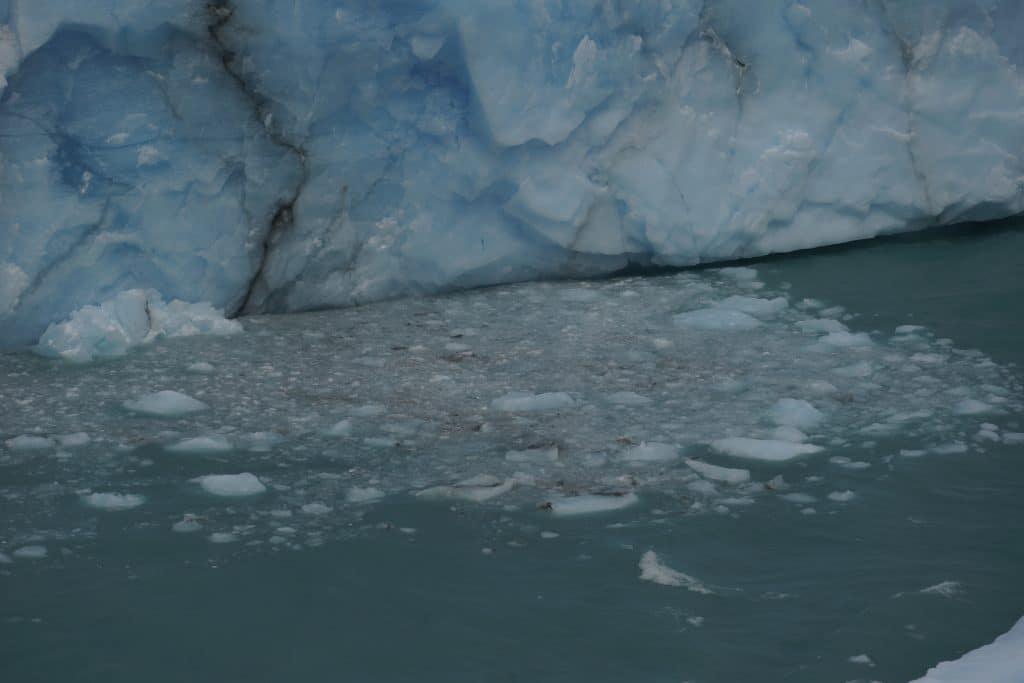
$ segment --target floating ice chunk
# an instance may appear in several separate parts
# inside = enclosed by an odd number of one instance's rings
[[[915,353],[910,356],[911,362],[926,364],[937,364],[946,362],[949,358],[945,355],[932,353]]]
[[[274,432],[253,432],[242,437],[246,447],[249,451],[258,452],[269,452],[277,445],[284,441],[284,437]]]
[[[346,494],[346,501],[353,504],[366,503],[376,501],[384,497],[384,492],[378,488],[372,487],[351,487]]]
[[[805,430],[815,427],[824,419],[824,415],[810,403],[802,399],[782,398],[777,401],[769,411],[769,416],[776,424]]]
[[[640,579],[662,585],[676,587],[684,587],[693,592],[704,594],[710,594],[714,593],[701,582],[695,578],[671,568],[661,562],[654,550],[648,550],[641,558],[639,565],[641,571]]]
[[[676,445],[654,442],[643,442],[640,444],[630,448],[623,452],[622,458],[627,461],[636,463],[651,462],[667,462],[675,460],[679,457],[679,449]]]
[[[394,438],[384,437],[368,437],[363,439],[363,443],[368,446],[374,448],[396,448],[402,445],[400,441]]]
[[[725,267],[717,269],[716,272],[724,276],[729,277],[738,281],[747,281],[756,279],[758,275],[756,269],[748,267]]]
[[[166,447],[167,451],[174,453],[209,454],[226,452],[232,449],[231,443],[225,438],[219,435],[212,435],[208,436],[204,436],[188,438]]]
[[[875,664],[871,658],[866,654],[860,654],[849,657],[848,661],[851,663],[863,665],[874,668]]]
[[[537,394],[525,392],[511,392],[492,401],[491,407],[496,410],[508,412],[557,410],[574,406],[575,402],[569,394],[562,392],[556,392]]]
[[[630,391],[618,392],[608,395],[606,400],[610,403],[618,405],[642,405],[650,403],[651,399]]]
[[[750,481],[750,474],[749,470],[722,467],[692,459],[686,459],[685,462],[690,468],[706,479],[732,484],[741,484]]]
[[[194,515],[186,513],[181,520],[174,523],[171,528],[173,532],[180,533],[193,533],[202,529],[202,525],[200,519]]]
[[[333,511],[333,508],[322,503],[318,502],[315,502],[306,504],[301,507],[301,511],[306,514],[317,516],[327,514]]]
[[[865,333],[852,333],[844,331],[837,331],[835,332],[830,332],[819,339],[819,343],[825,344],[831,346],[843,348],[871,346],[872,342],[869,335]]]
[[[416,495],[420,497],[433,498],[452,498],[481,503],[502,495],[512,490],[515,484],[515,479],[501,480],[491,475],[478,475],[451,485],[433,487],[419,491]]]
[[[833,369],[834,373],[841,376],[853,378],[865,378],[871,376],[875,370],[869,361],[860,361],[849,365]]]
[[[953,442],[951,443],[945,444],[933,447],[931,451],[936,454],[949,455],[962,454],[968,452],[968,448],[966,444],[959,442]]]
[[[840,463],[840,467],[851,470],[858,470],[867,469],[871,467],[871,463],[864,461],[849,461],[841,464]]]
[[[106,493],[96,492],[82,497],[82,502],[86,505],[93,508],[108,511],[120,511],[132,509],[140,506],[145,503],[145,499],[142,495],[130,494]]]
[[[264,493],[266,489],[265,485],[252,473],[247,472],[238,474],[222,474],[202,476],[192,480],[197,483],[207,492],[214,495],[228,497],[237,497],[254,495]]]
[[[847,326],[837,320],[823,318],[798,321],[795,325],[806,333],[835,333],[848,332]]]
[[[822,447],[811,444],[795,443],[787,441],[757,439],[741,437],[731,437],[713,441],[710,445],[716,451],[729,456],[772,462],[785,462],[801,456],[821,452]]]
[[[557,538],[561,535],[556,532],[550,531],[541,531],[539,535],[544,539],[552,539]]]
[[[137,399],[125,401],[122,405],[127,410],[151,416],[166,417],[176,417],[204,410],[208,408],[207,404],[182,393],[171,390],[165,390],[142,396]]]
[[[63,358],[74,362],[87,362],[96,358],[106,358],[124,355],[132,347],[147,343],[161,336],[176,337],[202,334],[225,335],[241,332],[243,328],[238,321],[225,319],[223,312],[206,303],[188,303],[176,300],[166,304],[154,290],[135,289],[122,292],[98,306],[88,305],[76,310],[65,322],[50,325],[42,335],[35,349],[41,355]]]
[[[558,461],[559,451],[557,446],[551,446],[530,448],[522,450],[511,450],[506,453],[505,458],[508,462],[529,463],[548,463]]]
[[[193,373],[202,374],[208,374],[213,372],[215,368],[210,362],[201,361],[190,364],[186,369],[186,370]]]
[[[849,502],[857,495],[852,491],[846,490],[844,491],[833,491],[828,494],[828,499],[834,502]]]
[[[773,316],[788,308],[788,301],[783,297],[768,299],[736,295],[732,295],[721,301],[716,303],[714,307],[737,311],[761,318]]]
[[[1024,444],[1024,432],[1003,432],[1002,437],[1003,443],[1010,445],[1020,445]]]
[[[46,547],[42,545],[27,545],[15,549],[12,554],[14,558],[21,559],[35,560],[44,558],[47,556],[48,552]]]
[[[376,417],[384,414],[387,411],[383,405],[375,404],[367,404],[355,408],[350,411],[351,415],[358,417]]]
[[[761,322],[756,318],[744,312],[730,309],[714,308],[704,308],[680,313],[673,316],[673,321],[676,325],[706,330],[737,331],[750,330],[761,326]]]
[[[235,534],[228,532],[213,532],[208,538],[211,543],[219,544],[223,544],[235,542],[238,540]]]
[[[992,411],[992,406],[976,399],[962,399],[953,406],[953,413],[959,415],[977,415],[986,413]]]
[[[600,298],[600,294],[593,289],[581,288],[574,288],[563,291],[560,296],[563,300],[572,302],[583,303],[589,303],[595,301]]]
[[[635,493],[630,492],[626,493],[594,494],[552,498],[544,506],[557,516],[571,516],[593,514],[615,511],[629,507],[639,502],[639,498]]]
[[[337,437],[343,437],[351,435],[353,427],[351,420],[347,419],[343,419],[325,430],[324,433],[326,436]]]
[[[926,330],[925,326],[915,325],[911,325],[901,325],[895,328],[895,334],[900,335],[904,335],[915,334]]]
[[[979,441],[1000,442],[1001,438],[998,432],[981,428],[977,433],[974,438]]]
[[[55,442],[50,438],[32,435],[21,435],[5,441],[5,445],[8,449],[15,450],[45,450],[55,447]]]
[[[793,442],[798,443],[806,441],[807,437],[805,433],[799,429],[789,426],[778,426],[772,433],[774,438],[778,440]]]
[[[1024,669],[1024,617],[1007,632],[991,643],[966,654],[958,660],[944,662],[930,669],[925,676],[910,683],[963,683],[968,681],[990,683],[1021,683],[1021,673]]]
[[[696,494],[709,497],[717,495],[718,492],[715,484],[710,481],[703,479],[698,479],[688,483],[686,485],[689,490]]]
[[[834,385],[829,382],[822,380],[812,380],[806,385],[809,390],[815,393],[824,395],[835,393],[839,390]]]
[[[83,432],[78,432],[70,434],[64,435],[57,437],[58,440],[63,448],[73,448],[83,446],[89,443],[91,439],[87,433]]]
[[[738,497],[729,497],[720,499],[719,503],[728,506],[747,506],[755,504],[756,502],[754,498],[747,496],[742,496]]]
[[[921,589],[919,593],[927,595],[937,595],[943,597],[949,598],[953,597],[961,592],[962,586],[960,582],[947,580],[931,586]]]
[[[797,504],[804,505],[811,504],[817,502],[817,498],[814,496],[809,494],[797,492],[789,493],[780,495],[779,498],[785,501]]]

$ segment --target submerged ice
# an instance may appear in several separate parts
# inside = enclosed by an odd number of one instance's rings
[[[133,0],[99,3],[56,1],[0,4],[0,346],[33,344],[50,324],[132,289],[155,290],[164,300],[205,301],[225,312],[295,311],[517,280],[610,273],[629,264],[682,265],[818,246],[938,224],[1003,217],[1024,211],[1022,32],[1024,11],[1016,0],[838,3],[828,0],[741,2],[737,0],[476,2],[433,0],[402,2]],[[680,308],[680,325],[737,328],[767,324],[777,304],[739,292],[707,309]],[[41,348],[77,357],[106,352],[58,331]],[[857,343],[836,322],[823,344]]]

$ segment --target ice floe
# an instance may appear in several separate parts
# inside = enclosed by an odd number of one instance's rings
[[[228,497],[240,497],[260,494],[266,492],[266,486],[252,473],[245,472],[237,474],[218,474],[201,476],[193,480],[201,486],[203,490],[213,495]]]
[[[144,504],[146,500],[144,496],[133,494],[124,494],[105,492],[95,492],[82,497],[82,502],[86,505],[96,509],[108,511],[120,511],[134,509]]]
[[[164,390],[145,395],[136,399],[124,401],[122,405],[126,410],[150,416],[163,417],[177,417],[208,409],[207,404],[180,392],[169,390]]]
[[[511,412],[520,411],[545,411],[562,409],[574,406],[575,402],[569,394],[562,392],[554,392],[538,394],[534,394],[527,392],[511,392],[491,401],[491,406],[494,410]]]
[[[166,447],[167,451],[174,453],[209,454],[226,452],[232,449],[231,444],[225,437],[218,435],[203,436],[194,437],[182,440]]]
[[[684,587],[693,592],[704,594],[710,594],[714,592],[699,580],[682,572],[675,570],[663,563],[653,549],[643,554],[639,562],[639,567],[641,571],[640,579],[661,585],[675,587]]]
[[[740,458],[770,462],[785,462],[803,456],[820,452],[824,449],[817,445],[770,439],[758,439],[743,437],[729,437],[711,442],[711,447],[716,451],[722,454]]]
[[[639,502],[639,497],[634,493],[615,492],[604,494],[588,494],[554,497],[544,502],[541,507],[550,511],[557,516],[571,516],[596,514],[616,511],[633,506]]]

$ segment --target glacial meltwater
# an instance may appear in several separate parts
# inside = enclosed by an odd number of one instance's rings
[[[318,313],[242,318],[242,334],[154,340],[117,359],[75,364],[23,352],[0,355],[0,675],[2,681],[374,681],[905,682],[998,638],[1024,614],[1024,229],[1013,222],[992,228],[962,228],[719,267],[597,281],[530,283]]]

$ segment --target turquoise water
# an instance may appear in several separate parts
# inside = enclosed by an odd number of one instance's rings
[[[875,242],[752,263],[763,289],[714,270],[589,285],[546,283],[338,312],[251,320],[237,338],[168,340],[115,362],[75,367],[20,354],[0,357],[1,436],[87,432],[91,443],[78,448],[1,452],[0,552],[42,544],[48,555],[1,565],[0,673],[5,681],[904,681],[997,637],[1023,614],[1024,444],[977,438],[980,423],[994,423],[999,434],[1024,432],[1020,384],[1024,354],[1024,230],[1014,225]],[[827,415],[826,423],[807,432],[825,451],[784,463],[740,460],[708,447],[717,437],[772,434],[762,415],[776,397],[807,397]],[[789,299],[789,311],[744,334],[693,331],[671,324],[671,314],[737,293]],[[749,487],[704,482],[680,462],[628,461],[629,449],[644,440],[678,444],[686,456],[751,472]],[[161,421],[126,414],[119,401],[158,388],[177,388],[212,405],[204,417]],[[871,333],[871,348],[828,350],[792,330],[807,315],[840,319],[854,332]],[[481,503],[415,493],[483,473],[517,481],[514,490]],[[215,499],[189,481],[205,473],[254,471],[269,491],[249,498]],[[512,390],[568,392],[576,405],[554,412],[498,414],[490,401]],[[583,493],[619,500],[628,492],[639,497],[630,507],[593,515],[559,516],[537,505]],[[640,580],[640,560],[648,551],[708,592]],[[80,502],[87,490],[143,494],[146,504],[120,513],[89,509]],[[214,431],[233,444],[228,452],[170,455],[166,445]],[[948,405],[967,396],[996,402],[992,413],[960,415]],[[559,459],[508,460],[504,452],[554,445]],[[353,435],[328,441],[321,431],[344,415],[353,415]],[[605,398],[623,389],[655,399],[640,405],[609,404]],[[345,498],[353,487],[380,489],[383,497],[363,504]],[[196,534],[170,531],[186,512],[203,526]],[[811,396],[806,382],[826,377],[838,391]],[[891,336],[906,323],[928,327],[910,340]],[[243,448],[261,430],[275,432],[264,449]],[[185,371],[197,359],[212,363],[212,375]],[[310,501],[332,508],[326,514],[303,514]],[[215,532],[232,533],[233,543],[210,543]],[[859,362],[873,368],[869,376],[848,371]]]

